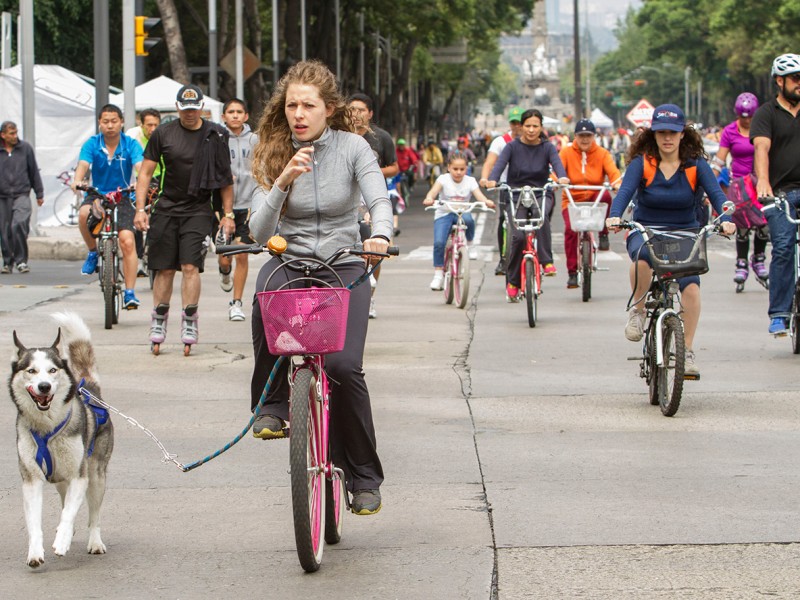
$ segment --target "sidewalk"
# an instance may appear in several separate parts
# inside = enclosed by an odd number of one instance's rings
[[[31,235],[28,239],[29,255],[29,260],[82,260],[86,258],[87,249],[81,237],[78,227],[58,226],[60,227],[39,227],[40,236]]]

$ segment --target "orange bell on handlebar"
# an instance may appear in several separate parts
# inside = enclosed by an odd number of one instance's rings
[[[283,253],[287,248],[287,243],[284,237],[277,235],[275,235],[268,239],[267,246],[268,250],[273,253],[279,255]]]

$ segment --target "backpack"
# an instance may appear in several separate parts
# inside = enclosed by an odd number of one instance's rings
[[[727,193],[728,199],[734,202],[736,208],[731,218],[738,228],[745,229],[757,228],[762,227],[768,223],[761,209],[762,205],[757,199],[757,194],[752,175],[746,175],[748,176],[732,178]]]
[[[695,216],[701,227],[707,224],[709,216],[707,207],[704,202],[704,191],[697,186],[697,168],[696,161],[690,159],[685,165],[681,167],[695,196]],[[647,155],[643,155],[643,176],[640,185],[641,190],[649,186],[654,180],[658,169],[658,165],[655,158]]]

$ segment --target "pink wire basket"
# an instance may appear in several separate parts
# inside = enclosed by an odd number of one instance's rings
[[[350,290],[345,288],[318,288],[285,289],[257,293],[267,342],[270,353],[276,355],[328,354],[341,351],[344,347],[348,314]]]

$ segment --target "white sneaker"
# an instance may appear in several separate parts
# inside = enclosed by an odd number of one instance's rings
[[[470,245],[469,248],[469,259],[472,260],[477,260],[478,258],[478,253],[477,248],[473,247],[475,246]]]
[[[443,271],[436,271],[436,272],[430,284],[430,288],[435,291],[443,290],[443,286],[444,276]]]
[[[629,317],[625,329],[625,337],[630,341],[636,342],[641,340],[643,338],[644,330],[644,322],[645,316],[644,312],[632,308],[629,312]]]
[[[375,307],[374,298],[371,298],[370,302],[369,313],[369,317],[370,319],[374,319],[377,317],[377,313]]]
[[[370,285],[371,289],[375,289],[377,286],[377,281],[372,273],[369,277],[370,283]]]
[[[684,377],[695,378],[699,378],[700,374],[696,363],[695,354],[693,350],[687,349],[685,353],[684,370]]]
[[[229,307],[229,321],[244,321],[246,318],[242,308],[242,304],[241,300],[231,300]]]
[[[220,280],[220,286],[223,291],[228,292],[232,290],[233,286],[232,273],[232,269],[227,273],[219,272]]]

